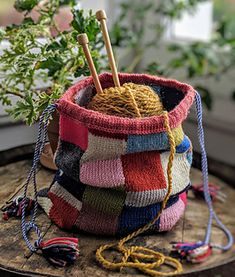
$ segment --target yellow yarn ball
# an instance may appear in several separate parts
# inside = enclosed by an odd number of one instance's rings
[[[88,105],[88,109],[96,111],[109,115],[113,115],[122,117],[137,118],[149,117],[150,116],[162,114],[163,108],[161,101],[158,95],[148,86],[131,83],[126,83],[119,87],[112,87],[104,89],[102,93],[97,93]]]

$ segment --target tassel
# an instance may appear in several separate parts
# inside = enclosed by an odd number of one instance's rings
[[[222,192],[221,192],[219,187],[218,186],[211,183],[209,183],[209,193],[212,200],[213,201],[218,200],[222,202],[225,202],[227,195]],[[203,184],[199,184],[201,185],[192,185],[192,189],[195,196],[196,197],[205,199],[204,198],[204,189]]]
[[[17,217],[15,218],[21,217],[22,213],[23,203],[25,206],[25,211],[26,215],[29,215],[34,207],[34,200],[31,199],[27,197],[26,197],[24,202],[22,196],[18,196],[10,202],[5,206],[2,209],[3,214],[2,218],[5,220],[7,220],[11,217]]]
[[[212,246],[209,244],[204,244],[201,242],[197,242],[199,243],[174,243],[173,245],[173,249],[174,249],[171,253],[176,257],[180,258],[181,260],[185,260],[192,263],[201,263],[205,261],[212,253]]]
[[[38,248],[42,251],[42,255],[49,261],[49,263],[56,267],[64,267],[68,265],[72,265],[75,261],[79,254],[78,245],[78,239],[76,238],[63,237],[59,237],[57,238],[51,239],[45,242],[40,243]]]

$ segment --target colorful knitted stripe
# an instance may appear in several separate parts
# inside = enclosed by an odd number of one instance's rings
[[[168,157],[169,157],[169,152],[162,152],[162,153],[151,151],[125,155],[113,160],[101,160],[93,161],[81,164],[80,171],[80,180],[86,184],[97,187],[110,187],[125,186],[126,191],[131,191],[133,192],[151,190],[159,190],[167,188],[166,182],[167,178],[166,174]],[[191,164],[189,163],[188,156],[188,152],[175,155],[173,175],[173,185],[175,186],[175,190],[178,191],[178,185],[181,191],[189,182],[189,173]],[[191,153],[191,149],[187,150]]]
[[[150,151],[161,151],[169,149],[169,144],[166,132],[163,132],[158,134],[142,135],[130,135],[125,138],[120,139],[107,137],[99,132],[99,136],[94,132],[88,132],[88,146],[83,155],[81,161],[82,163],[94,160],[104,160],[117,158],[123,155],[131,153]],[[177,152],[184,152],[187,150],[183,150],[190,144],[189,140],[183,133],[182,126],[174,129],[173,132],[176,143],[177,148],[176,149]],[[63,140],[63,137],[60,138]]]
[[[153,218],[155,218],[161,207],[161,203],[157,203],[155,204],[150,205],[143,207],[129,207],[125,206],[119,218],[118,230],[118,234],[122,236],[134,231],[150,222]],[[167,203],[167,208],[171,207],[179,201],[179,196],[172,196]],[[161,219],[159,219],[153,227],[154,230],[158,230]],[[171,220],[169,217],[168,219],[169,223]]]
[[[84,183],[74,181],[73,179],[67,176],[61,171],[57,171],[52,185],[56,182],[58,183],[71,194],[80,201],[85,202],[99,210],[104,212],[110,212],[114,209],[120,211],[125,203],[126,206],[137,207],[142,207],[156,203],[161,202],[164,198],[166,193],[166,189],[158,190],[152,190],[140,192],[128,192],[124,190],[124,187],[108,188],[97,188],[83,184]],[[180,194],[186,190],[190,187],[189,182],[186,186],[182,186],[182,189],[178,186],[172,190],[172,195]],[[103,202],[99,199],[107,199],[105,205],[106,211],[102,207]],[[92,201],[88,201],[87,199],[93,199]],[[107,206],[107,201],[111,203]]]
[[[69,142],[77,146],[85,152],[82,159],[85,163],[87,161],[101,159],[101,160],[108,159],[112,159],[126,154],[139,152],[150,151],[155,151],[153,150],[161,151],[169,149],[169,143],[168,138],[166,132],[155,133],[151,134],[143,135],[126,135],[119,139],[118,137],[114,138],[107,137],[105,133],[98,132],[98,135],[95,130],[90,130],[80,123],[74,120],[67,118],[62,115],[60,118],[60,139],[64,141]],[[181,125],[173,130],[174,139],[177,147],[182,143],[184,138],[184,134]]]
[[[44,207],[50,207],[50,209],[45,210],[56,224],[62,228],[69,229],[76,227],[81,230],[97,234],[116,235],[127,233],[147,223],[160,210],[161,202],[143,207],[129,207],[124,204],[126,193],[121,188],[111,189],[97,189],[86,185],[84,192],[76,198],[70,193],[55,179],[48,193],[49,199],[39,196],[39,203]],[[171,197],[162,216],[152,230],[157,231],[163,231],[171,229],[182,214],[185,206],[183,201],[177,195]],[[57,179],[61,181],[69,180],[63,174]],[[183,192],[182,196],[187,195]],[[81,202],[78,198],[83,200]]]
[[[67,158],[72,156],[75,161],[81,159],[81,163],[96,160],[103,160],[117,158],[122,156],[120,155],[128,154],[128,145],[125,140],[110,138],[100,136],[96,136],[88,132],[88,149],[84,152],[81,147],[77,146],[77,145],[61,139],[61,143],[60,143],[55,156],[55,161],[58,167],[65,166],[70,170],[74,164],[72,160],[68,161],[69,163],[67,165]],[[184,135],[183,139],[181,139],[181,134],[178,138],[178,144],[176,148],[176,152],[181,153],[185,152],[191,147],[191,143],[188,137]],[[148,141],[150,146],[148,152],[150,149],[155,150],[153,146],[154,142],[157,146],[160,142],[159,140]],[[160,148],[156,150],[168,150],[168,144],[163,147],[158,147]],[[136,149],[141,147],[136,144]],[[174,130],[182,130],[182,128],[178,128]],[[145,137],[150,137],[153,135],[146,135]],[[164,144],[163,139],[161,142],[162,145]],[[166,133],[161,133],[158,135],[165,134]],[[142,151],[135,151],[138,152],[144,152]],[[78,176],[79,174],[74,173]]]
[[[160,153],[155,151],[124,155],[114,160],[98,160],[82,164],[81,167],[79,161],[82,156],[82,150],[71,144],[61,141],[58,149],[56,158],[57,166],[63,170],[65,174],[78,183],[81,182],[95,187],[106,188],[113,188],[122,186],[126,190],[127,194],[125,201],[128,206],[140,207],[152,204],[163,200],[167,191],[167,171],[166,173],[167,163],[169,156],[169,152],[164,152]],[[177,153],[173,164],[173,186],[172,195],[176,194],[184,190],[190,182],[189,178],[189,174],[192,158],[191,144],[185,135],[185,144],[188,147],[187,152]],[[182,147],[185,151],[187,149],[183,146]]]

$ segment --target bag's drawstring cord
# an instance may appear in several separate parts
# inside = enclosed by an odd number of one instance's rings
[[[116,243],[104,245],[98,248],[96,252],[96,258],[105,268],[113,270],[120,269],[124,267],[135,268],[151,276],[170,276],[182,272],[182,266],[180,262],[176,259],[153,250],[149,249],[145,247],[137,246],[133,246],[127,247],[123,245],[127,242],[146,231],[157,222],[169,199],[172,191],[172,171],[173,163],[175,152],[175,143],[173,135],[169,123],[169,119],[167,111],[163,112],[165,126],[170,144],[170,154],[168,162],[167,170],[168,184],[168,190],[166,195],[162,203],[160,210],[154,219],[150,222],[141,228],[135,231],[122,239],[116,244]],[[120,262],[114,262],[109,260],[104,256],[104,252],[113,249],[117,251],[123,255]],[[166,272],[155,270],[158,268],[163,264],[175,269],[170,272]],[[154,262],[150,262],[151,259]]]
[[[195,101],[198,126],[198,136],[201,152],[201,166],[203,181],[203,186],[204,198],[208,206],[209,214],[207,228],[204,240],[202,242],[192,243],[179,243],[172,245],[177,251],[181,258],[185,258],[189,261],[196,263],[204,261],[212,252],[212,248],[215,248],[223,250],[227,250],[231,248],[234,242],[232,234],[220,220],[217,215],[213,208],[212,201],[209,189],[208,170],[207,156],[205,146],[204,133],[202,121],[202,106],[200,93],[196,92]],[[225,234],[227,236],[228,242],[226,245],[211,244],[210,241],[211,237],[212,225],[213,218],[219,227]]]
[[[196,108],[197,112],[198,130],[198,135],[201,151],[201,164],[203,180],[204,192],[204,197],[207,203],[210,215],[209,217],[207,230],[206,235],[204,240],[204,244],[209,244],[211,235],[211,229],[213,217],[215,219],[219,227],[223,230],[226,235],[228,239],[228,243],[224,246],[220,245],[215,245],[215,244],[212,246],[222,250],[226,250],[230,249],[233,244],[233,237],[231,233],[222,222],[221,222],[213,208],[212,201],[209,190],[208,169],[207,156],[205,148],[204,135],[204,133],[202,121],[202,106],[200,94],[196,91]]]
[[[52,264],[56,266],[62,267],[68,264],[72,264],[75,260],[78,255],[78,251],[77,247],[78,243],[78,239],[76,238],[61,237],[52,239],[46,242],[42,242],[42,236],[38,227],[35,222],[38,206],[37,197],[37,193],[36,173],[40,157],[44,149],[45,144],[47,137],[47,127],[51,116],[56,109],[56,104],[52,104],[45,109],[40,117],[39,124],[39,129],[35,149],[32,166],[25,183],[24,190],[22,208],[22,217],[21,222],[22,236],[31,252],[36,252],[40,249],[44,257]],[[27,193],[29,184],[32,179],[34,194],[34,204],[33,213],[30,221],[28,223],[26,220],[26,209]],[[37,238],[33,245],[30,241],[28,237],[29,232],[33,229],[37,235]]]
[[[28,248],[33,252],[37,251],[39,245],[42,240],[41,236],[40,231],[35,223],[37,212],[38,207],[37,198],[37,194],[36,173],[37,169],[39,160],[41,155],[44,148],[47,137],[47,127],[49,119],[51,115],[56,109],[56,105],[52,104],[45,109],[40,117],[39,124],[38,135],[36,143],[35,148],[32,166],[25,183],[24,188],[22,214],[21,224],[22,232],[23,237],[26,243]],[[29,222],[26,222],[25,213],[25,205],[27,194],[29,184],[32,178],[34,193],[34,197],[35,201],[32,218]],[[27,235],[32,228],[36,233],[38,238],[35,243],[35,245],[32,245]]]

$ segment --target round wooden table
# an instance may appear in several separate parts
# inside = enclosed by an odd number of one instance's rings
[[[103,269],[99,266],[95,260],[95,250],[99,245],[115,240],[112,238],[102,237],[70,232],[69,236],[75,236],[80,238],[80,255],[74,266],[63,268],[55,268],[47,263],[45,259],[39,255],[30,253],[27,248],[21,236],[20,219],[11,218],[7,221],[1,219],[0,238],[0,277],[21,275],[30,276],[65,276],[94,277],[103,276],[122,277],[145,276],[135,270],[125,269],[120,272],[114,272]],[[170,242],[175,241],[189,241],[202,240],[204,236],[208,213],[206,204],[203,200],[197,199],[189,191],[188,204],[184,217],[171,232],[161,234],[141,236],[135,239],[136,244],[153,248],[153,249],[162,251],[167,254],[171,250]],[[235,246],[230,250],[223,253],[215,250],[212,256],[204,263],[195,265],[189,264],[183,264],[184,272],[179,276],[235,276]],[[5,202],[21,194],[26,176],[30,168],[31,164],[31,160],[25,160],[0,167],[0,205],[3,206]],[[220,186],[222,191],[227,195],[227,200],[223,203],[218,201],[214,203],[215,210],[226,226],[230,228],[235,236],[235,210],[234,206],[235,196],[235,189],[224,183],[220,180],[210,175],[210,181]],[[37,222],[43,234],[45,240],[51,238],[58,236],[65,236],[69,235],[50,222],[46,215],[41,210],[38,215]],[[49,186],[54,173],[41,167],[37,173],[38,187],[40,188]],[[212,241],[216,241],[217,243],[226,242],[224,235],[218,228],[214,227],[213,230]],[[193,183],[200,183],[201,177],[200,171],[192,168],[191,177]]]

